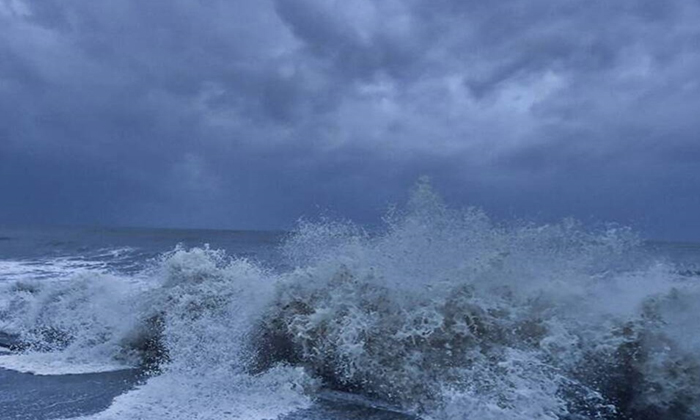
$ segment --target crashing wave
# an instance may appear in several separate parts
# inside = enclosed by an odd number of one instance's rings
[[[392,216],[385,233],[374,236],[348,224],[303,225],[285,246],[290,258],[299,267],[280,284],[275,307],[266,313],[263,338],[265,357],[305,367],[328,386],[390,401],[437,418],[555,419],[560,418],[696,418],[699,408],[698,331],[693,329],[692,319],[699,314],[697,285],[673,275],[673,268],[656,262],[642,252],[640,240],[625,228],[590,233],[571,220],[548,226],[498,226],[479,210],[453,211],[446,207],[425,184],[418,189],[406,213]]]
[[[592,233],[571,220],[551,225],[497,224],[477,209],[450,210],[425,183],[419,185],[406,211],[389,214],[383,233],[369,233],[357,226],[340,222],[302,223],[283,245],[291,270],[280,274],[209,248],[177,249],[166,255],[142,277],[150,280],[136,286],[102,273],[59,282],[17,282],[3,290],[0,306],[0,330],[19,337],[25,353],[48,353],[69,359],[118,361],[149,366],[155,375],[143,387],[119,398],[112,412],[126,413],[152,400],[168,400],[168,383],[188,381],[201,392],[235,401],[234,395],[251,395],[273,382],[273,393],[259,400],[271,402],[278,392],[292,409],[300,407],[321,388],[357,394],[430,419],[691,419],[700,417],[700,334],[695,321],[700,314],[700,290],[696,279],[678,273],[674,267],[647,254],[634,233],[618,227]]]

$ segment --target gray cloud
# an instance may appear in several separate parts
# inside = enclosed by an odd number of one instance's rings
[[[510,0],[502,2],[439,0],[326,2],[321,0],[277,1],[144,2],[123,0],[109,2],[0,0],[0,223],[81,223],[253,228],[287,228],[298,216],[329,212],[371,224],[390,203],[404,200],[408,189],[421,173],[431,175],[438,189],[457,205],[480,205],[498,217],[519,217],[549,220],[572,215],[585,220],[611,220],[636,226],[649,236],[700,240],[700,119],[700,5],[690,0],[655,2],[642,0],[567,2]]]

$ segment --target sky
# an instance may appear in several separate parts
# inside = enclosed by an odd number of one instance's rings
[[[611,222],[633,227],[646,237],[700,241],[700,3],[695,0],[400,0],[188,0],[153,1],[133,0],[0,0],[0,224],[62,224],[253,229],[290,228],[299,217],[329,216],[375,224],[390,205],[404,202],[419,176],[430,176],[435,189],[454,207],[479,206],[495,218],[552,222],[570,216],[591,224]]]

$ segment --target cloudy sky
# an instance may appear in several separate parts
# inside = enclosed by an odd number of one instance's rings
[[[700,3],[694,0],[402,0],[244,0],[96,1],[74,0],[0,0],[0,224],[81,224],[241,228],[286,228],[301,216],[322,213],[369,223],[376,221],[390,204],[403,202],[419,175],[430,175],[437,190],[454,206],[479,205],[496,217],[549,221],[572,215],[586,222],[612,221],[632,226],[651,237],[700,240]]]

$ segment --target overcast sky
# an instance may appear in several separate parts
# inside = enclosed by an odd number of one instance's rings
[[[455,207],[477,205],[496,217],[553,221],[570,215],[588,223],[610,221],[633,226],[648,237],[700,240],[700,3],[695,0],[403,0],[155,1],[133,0],[0,0],[0,224],[83,224],[231,228],[287,228],[300,216],[324,213],[369,224],[378,220],[389,204],[402,202],[419,176],[429,175],[438,191]]]

